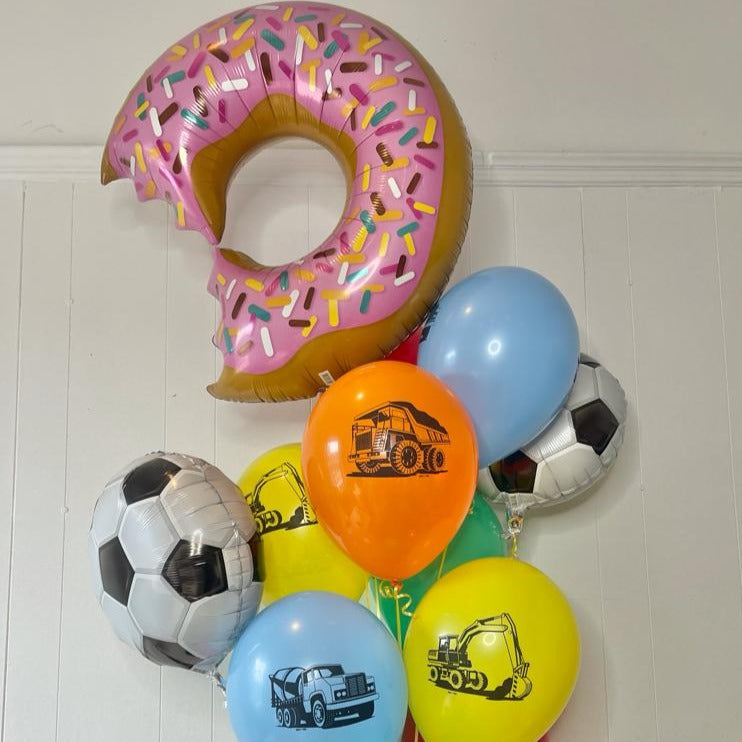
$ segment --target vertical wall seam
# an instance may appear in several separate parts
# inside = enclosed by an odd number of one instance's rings
[[[67,328],[68,335],[67,346],[65,420],[64,471],[64,494],[62,518],[62,544],[60,560],[60,596],[58,630],[57,685],[54,740],[58,740],[59,736],[62,652],[62,637],[66,543],[66,528],[68,509],[68,475],[69,453],[69,416],[71,379],[70,381],[73,298],[72,294],[73,278],[74,220],[75,186],[73,181],[70,192],[69,251],[69,267],[67,301],[68,305]]]
[[[311,184],[306,185],[307,199],[307,216],[306,235],[306,239],[305,246],[307,251],[311,250],[313,246],[309,245],[309,238],[311,234],[311,193],[312,189]]]
[[[16,512],[17,492],[19,423],[20,377],[21,340],[22,318],[22,294],[26,214],[26,200],[27,182],[22,183],[19,267],[17,300],[18,310],[16,348],[16,388],[14,436],[13,441],[11,511],[10,518],[10,531],[8,547],[9,558],[8,563],[7,596],[8,596],[5,619],[6,631],[4,651],[3,678],[3,696],[2,719],[0,725],[0,740],[5,739],[5,730],[7,714],[7,693],[8,665],[10,634],[10,621],[12,597],[13,564],[14,548],[14,528]]]
[[[649,620],[649,632],[652,666],[652,682],[654,701],[656,737],[657,742],[661,742],[658,702],[654,631],[654,624],[650,583],[650,574],[647,531],[645,492],[642,447],[639,380],[638,367],[637,334],[637,327],[634,295],[633,272],[631,254],[631,241],[629,192],[628,188],[625,192],[625,204],[626,236],[629,289],[631,316],[635,391],[637,443],[640,484],[640,491],[642,507],[642,526]]]
[[[608,690],[608,673],[606,623],[605,595],[604,582],[602,568],[600,534],[600,526],[599,521],[596,516],[595,521],[596,555],[599,583],[599,591],[601,602],[601,630],[602,636],[601,649],[603,664],[604,695],[605,709],[605,720],[606,740],[610,742],[611,736],[610,714],[611,708]],[[597,509],[594,504],[592,509],[594,514]]]
[[[607,642],[606,629],[605,586],[602,568],[600,534],[600,522],[597,516],[597,509],[593,501],[592,509],[594,520],[596,559],[598,574],[598,582],[601,610],[601,647],[603,666],[606,740],[610,742],[611,735],[610,730],[610,698],[608,692]],[[591,344],[588,297],[588,274],[586,254],[584,207],[584,188],[580,187],[579,191],[580,235],[582,254],[583,282],[583,296],[585,311],[586,352],[591,353],[592,349]]]
[[[587,275],[586,264],[585,236],[584,219],[584,188],[580,187],[579,192],[580,228],[581,253],[583,273],[583,299],[585,310],[585,334],[587,353],[591,351],[590,338],[590,331],[588,307]]]
[[[162,740],[163,716],[162,712],[163,698],[163,668],[161,665],[159,668],[159,690],[160,700],[158,714],[158,740]]]
[[[740,605],[742,611],[742,547],[740,537],[740,523],[736,493],[737,495],[734,449],[733,440],[733,428],[729,376],[728,350],[726,324],[726,320],[722,276],[718,219],[718,205],[717,192],[713,191],[713,197],[716,257],[717,261],[720,318],[722,337],[722,343],[724,370],[725,394],[727,411],[732,503],[735,520],[739,568],[740,572]]]
[[[467,224],[467,229],[465,238],[462,245],[462,251],[466,249],[466,254],[465,258],[467,263],[466,268],[466,277],[471,276],[473,269],[473,246],[471,238],[471,227],[472,221],[471,216],[473,209],[473,200],[472,202],[472,211],[470,211],[469,220]],[[472,200],[474,197],[474,193],[472,193]]]

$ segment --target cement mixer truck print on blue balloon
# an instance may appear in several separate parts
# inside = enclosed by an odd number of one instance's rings
[[[294,593],[271,604],[250,623],[238,641],[232,654],[226,686],[228,710],[239,742],[283,742],[300,739],[304,742],[397,742],[402,735],[408,706],[406,675],[401,655],[391,634],[373,614],[359,603],[329,592],[305,591]]]
[[[373,677],[363,672],[346,673],[341,664],[325,664],[307,668],[295,667],[281,669],[270,675],[271,691],[271,704],[275,710],[278,726],[297,728],[316,727],[324,729],[357,723],[369,719],[374,713],[375,701],[379,698]]]

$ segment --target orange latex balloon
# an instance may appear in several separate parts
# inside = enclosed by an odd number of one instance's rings
[[[401,580],[419,572],[443,550],[456,533],[467,513],[476,487],[477,452],[474,428],[462,404],[442,382],[418,367],[404,363],[385,361],[360,367],[343,376],[323,393],[311,414],[303,438],[302,459],[309,496],[320,523],[355,562],[374,575],[389,580]]]

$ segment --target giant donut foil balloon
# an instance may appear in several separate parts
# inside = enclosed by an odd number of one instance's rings
[[[269,140],[296,135],[318,142],[334,153],[347,175],[348,195],[344,212],[331,236],[302,259],[280,266],[263,266],[237,250],[216,248],[209,289],[221,304],[222,320],[214,341],[224,354],[224,371],[210,390],[218,398],[243,401],[275,401],[312,396],[352,367],[384,357],[413,331],[439,296],[456,261],[466,231],[471,201],[471,158],[469,142],[454,103],[434,70],[410,44],[384,25],[356,11],[323,4],[295,2],[257,5],[208,22],[172,45],[139,79],[116,118],[101,161],[103,184],[122,177],[133,178],[139,200],[159,198],[173,203],[179,228],[199,231],[216,246],[224,234],[227,184],[241,162]]]

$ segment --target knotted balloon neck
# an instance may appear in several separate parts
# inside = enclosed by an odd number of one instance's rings
[[[223,696],[225,708],[227,707],[227,700],[226,685],[223,676],[215,669],[213,669],[208,672],[208,676],[212,681],[215,687],[219,688]]]
[[[395,600],[400,614],[410,618],[413,615],[410,609],[412,598],[410,594],[403,592],[403,583],[395,580],[390,581],[382,581],[380,590],[383,597]]]
[[[401,616],[411,618],[413,614],[411,608],[413,600],[411,595],[403,591],[403,584],[395,579],[390,581],[382,581],[379,588],[380,594],[387,599],[391,599],[395,601],[396,622],[396,638],[401,647],[403,641]]]

